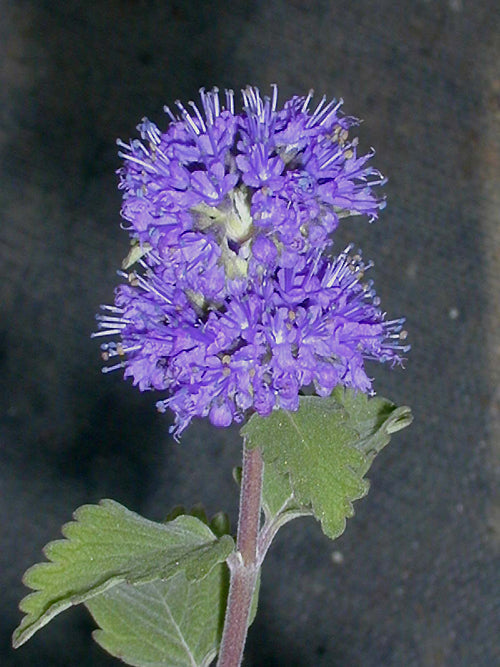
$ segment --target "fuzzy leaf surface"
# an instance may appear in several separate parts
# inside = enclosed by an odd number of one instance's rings
[[[298,412],[279,410],[264,418],[254,414],[240,431],[249,448],[258,446],[262,449],[265,465],[263,495],[263,505],[267,514],[277,516],[288,512],[296,516],[312,514],[319,520],[326,535],[335,540],[345,529],[346,519],[353,515],[353,502],[368,493],[369,483],[364,477],[377,453],[388,443],[392,434],[411,423],[411,411],[405,407],[398,408],[388,400],[379,397],[369,398],[364,394],[337,388],[330,397],[302,396]]]
[[[141,585],[120,584],[85,603],[100,628],[93,633],[94,640],[104,649],[127,664],[139,667],[208,667],[217,654],[222,632],[223,619],[226,605],[228,584],[228,570],[226,564],[218,564],[204,579],[190,582],[182,571],[165,581],[156,581]]]
[[[266,517],[273,517],[285,514],[292,514],[296,516],[311,514],[311,510],[306,508],[298,503],[293,490],[290,480],[289,472],[283,473],[279,467],[272,463],[265,463],[262,493],[262,505]]]
[[[99,505],[85,505],[75,511],[74,520],[64,525],[61,531],[66,539],[51,542],[45,546],[44,553],[49,562],[36,564],[25,573],[24,584],[35,591],[21,600],[20,609],[26,614],[13,636],[13,647],[20,646],[56,615],[69,607],[86,601],[123,582],[130,584],[146,583],[161,579],[166,580],[182,571],[188,581],[198,581],[205,577],[234,550],[234,540],[227,534],[218,539],[206,524],[192,516],[180,516],[169,523],[157,523],[146,519],[111,500],[102,500]]]

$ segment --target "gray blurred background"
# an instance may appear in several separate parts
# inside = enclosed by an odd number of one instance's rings
[[[202,2],[143,0],[0,0],[0,364],[2,397],[0,403],[0,664],[10,667],[79,665],[101,667],[116,664],[89,637],[94,624],[83,608],[64,613],[15,653],[10,647],[10,633],[19,620],[18,601],[27,592],[19,581],[25,568],[41,558],[41,546],[60,535],[60,528],[78,505],[109,496],[152,519],[161,519],[174,504],[204,502],[210,513],[225,509],[236,517],[237,493],[230,471],[239,461],[238,430],[216,430],[201,422],[191,426],[179,446],[167,435],[170,418],[154,412],[155,395],[141,394],[118,376],[101,376],[97,343],[89,339],[99,303],[109,302],[129,240],[120,227],[115,137],[135,137],[135,125],[145,114],[165,128],[162,105],[196,98],[199,86],[240,88],[251,82],[267,92],[271,83],[279,83],[281,101],[314,88],[318,94],[345,98],[345,112],[363,118],[361,145],[378,149],[374,162],[388,177],[388,207],[374,226],[358,219],[343,225],[338,243],[353,240],[377,263],[372,276],[390,316],[406,315],[412,348],[406,371],[372,368],[379,393],[412,406],[416,422],[396,437],[371,469],[372,489],[338,542],[329,542],[312,519],[293,522],[281,531],[265,565],[259,614],[250,632],[245,666],[500,666],[499,555],[500,551],[499,440],[499,234],[500,24],[497,0],[465,0]]]

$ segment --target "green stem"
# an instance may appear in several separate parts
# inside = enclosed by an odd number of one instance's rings
[[[247,634],[252,601],[258,578],[260,566],[258,548],[258,542],[261,514],[263,463],[261,452],[257,447],[249,451],[244,444],[237,543],[237,551],[227,560],[230,571],[230,586],[224,626],[217,667],[240,667]]]

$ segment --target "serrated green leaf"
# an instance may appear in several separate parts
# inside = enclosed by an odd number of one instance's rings
[[[369,485],[363,478],[375,456],[389,441],[391,433],[411,423],[411,414],[408,408],[398,408],[384,398],[371,399],[359,392],[337,389],[330,397],[302,396],[298,412],[279,410],[264,418],[254,414],[240,431],[249,448],[261,446],[265,464],[263,497],[268,513],[277,515],[284,511],[295,511],[297,515],[311,513],[320,521],[325,534],[334,539],[344,531],[347,518],[354,514],[352,502],[366,495]],[[290,500],[290,488],[294,499]]]
[[[27,570],[23,580],[26,586],[36,590],[21,601],[20,608],[26,614],[13,636],[13,646],[20,646],[56,615],[70,606],[84,602],[123,582],[134,584],[167,579],[182,570],[189,581],[202,579],[219,563],[223,562],[234,549],[234,542],[228,534],[218,539],[204,523],[192,516],[181,516],[169,523],[156,523],[146,519],[111,500],[104,500],[98,505],[86,505],[75,511],[73,521],[63,526],[62,532],[66,539],[49,543],[43,551],[50,562],[40,563]]]
[[[228,569],[224,563],[215,567],[202,581],[188,581],[182,571],[166,581],[157,581],[140,585],[120,584],[85,603],[100,628],[93,633],[94,639],[110,654],[119,658],[127,664],[139,667],[207,667],[216,656],[220,642],[228,588]]]

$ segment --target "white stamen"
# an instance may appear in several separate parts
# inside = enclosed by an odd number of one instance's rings
[[[310,126],[309,125],[312,121],[316,119],[316,117],[320,112],[322,108],[326,101],[326,95],[323,95],[323,96],[311,116],[311,117],[306,126]]]
[[[157,126],[148,119],[145,116],[142,120],[142,124],[138,126],[138,129],[146,135],[152,143],[157,144],[159,143],[161,138],[161,134]]]
[[[341,148],[335,152],[331,157],[322,164],[320,165],[320,169],[324,169],[336,159],[343,154],[343,150]]]
[[[214,112],[216,119],[220,114],[219,91],[217,87],[214,87],[212,91],[213,95],[213,104]]]
[[[194,111],[197,118],[200,124],[200,126],[203,132],[206,132],[207,129],[205,123],[199,110],[195,103],[192,101],[190,101],[189,104]],[[205,111],[207,114],[207,121],[212,125],[213,119],[211,116],[211,110],[205,106]]]
[[[141,166],[145,169],[152,171],[154,174],[157,171],[155,167],[132,155],[126,154],[120,151],[119,150],[118,156],[124,159],[128,160],[137,164]]]
[[[104,310],[111,312],[122,314],[124,313],[124,310],[115,306],[105,304],[100,306],[101,309]]]
[[[91,333],[91,338],[95,338],[105,336],[119,334],[123,333],[121,329],[106,329],[100,331]]]
[[[303,113],[305,113],[314,94],[314,90],[310,89],[307,96],[304,101],[301,111]]]
[[[160,291],[156,288],[154,286],[151,282],[146,281],[142,276],[136,274],[135,279],[137,280],[137,284],[141,287],[146,291],[149,291],[155,294],[169,305],[172,303],[170,299]]]
[[[118,324],[132,324],[132,320],[126,318],[109,316],[107,315],[101,315],[97,314],[95,319],[99,322],[103,323],[107,323]]]
[[[199,136],[200,132],[199,128],[197,127],[192,118],[179,100],[176,100],[175,104],[176,104],[180,111],[184,121],[189,125],[196,136]]]
[[[324,124],[330,117],[336,113],[343,103],[342,99],[338,102],[334,99],[322,110],[320,124]]]
[[[102,369],[102,373],[106,374],[107,373],[124,368],[126,364],[125,363],[124,361],[120,362],[120,363],[113,366],[103,367]]]
[[[116,329],[121,332],[126,326],[126,323],[122,323],[117,321],[113,322],[100,321],[98,324],[98,328],[101,330],[112,330]]]
[[[226,105],[230,113],[234,115],[234,91],[231,89],[225,91],[226,99]]]
[[[125,144],[120,138],[116,139],[116,144],[122,148],[123,148],[126,150],[131,150],[131,146],[129,144]]]
[[[133,345],[135,346],[125,347],[121,346],[120,348],[109,348],[106,352],[108,358],[112,358],[118,356],[122,357],[127,354],[141,349],[143,347],[140,345]]]
[[[163,108],[165,113],[169,116],[172,122],[177,122],[178,119],[175,116],[167,105],[166,104]]]
[[[278,95],[278,89],[277,84],[272,84],[271,86],[273,91],[272,95],[271,110],[274,113],[276,110]]]

